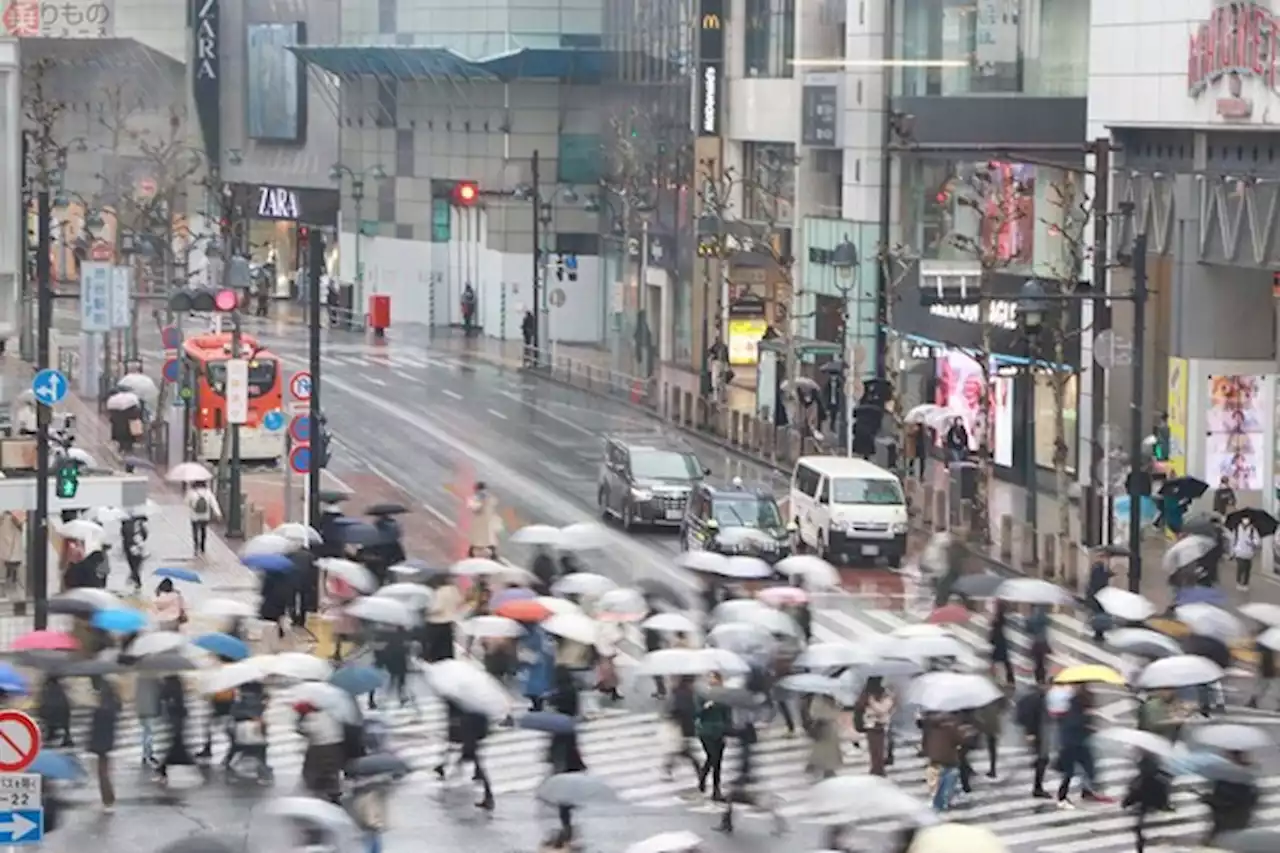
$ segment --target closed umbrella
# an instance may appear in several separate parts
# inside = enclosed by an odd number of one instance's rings
[[[643,620],[649,611],[649,606],[640,590],[629,588],[619,588],[603,593],[594,603],[594,616],[602,621],[613,622],[633,622]]]
[[[1233,752],[1257,751],[1274,749],[1278,743],[1262,727],[1228,723],[1226,724],[1198,725],[1184,728],[1184,735],[1194,744],[1212,749]]]
[[[241,550],[241,557],[247,557],[268,554],[288,554],[299,549],[300,545],[295,539],[291,539],[284,536],[269,533],[256,536],[246,541]]]
[[[782,559],[774,568],[779,575],[790,578],[800,578],[806,589],[836,588],[841,585],[840,573],[827,561],[814,555],[796,555]]]
[[[130,643],[127,649],[127,653],[135,657],[143,657],[148,655],[172,652],[182,649],[188,644],[189,639],[180,633],[169,631],[156,631],[138,637]]]
[[[928,807],[887,778],[861,774],[854,774],[826,779],[815,784],[808,793],[808,810],[817,815],[834,817],[846,821],[880,820],[922,815],[928,811]]]
[[[925,711],[950,712],[982,708],[1002,698],[1004,692],[983,675],[940,672],[920,676],[908,687],[907,700]]]
[[[535,795],[540,801],[557,806],[579,807],[614,803],[618,801],[618,796],[615,790],[604,780],[586,773],[574,772],[553,775],[540,784]]]
[[[550,525],[540,524],[532,524],[523,527],[513,532],[510,537],[511,542],[531,546],[558,547],[563,538],[562,531],[558,528]]]
[[[1116,587],[1105,587],[1097,593],[1095,598],[1102,610],[1119,620],[1130,622],[1142,622],[1154,615],[1158,610],[1157,606],[1144,596]]]
[[[1145,658],[1157,659],[1182,654],[1183,650],[1181,645],[1176,639],[1150,629],[1138,628],[1121,628],[1106,633],[1106,643],[1117,651]]]
[[[1185,654],[1170,657],[1155,661],[1145,667],[1135,681],[1135,687],[1142,689],[1174,689],[1211,684],[1222,680],[1225,674],[1222,668],[1206,658]]]
[[[1200,535],[1191,535],[1173,544],[1165,553],[1162,559],[1162,567],[1166,573],[1171,574],[1182,568],[1192,565],[1202,559],[1212,551],[1218,544],[1212,537]]]
[[[577,614],[555,614],[542,623],[542,629],[548,633],[583,645],[593,645],[599,637],[599,631],[597,623],[585,615]]]
[[[698,626],[685,614],[674,612],[666,612],[653,615],[639,624],[643,630],[655,631],[665,633],[694,634],[698,632]]]
[[[350,586],[363,593],[371,593],[379,587],[376,578],[365,566],[350,560],[339,558],[324,558],[317,561],[317,566],[327,574],[339,578]]]
[[[407,628],[413,626],[417,620],[414,612],[404,603],[391,597],[365,596],[346,605],[342,610],[346,615],[362,621]]]
[[[956,594],[970,598],[989,598],[994,597],[1006,579],[993,573],[983,572],[963,575],[956,580],[952,587],[952,591]]]
[[[516,638],[522,636],[525,632],[524,627],[517,621],[500,616],[479,616],[463,621],[460,626],[462,631],[470,636],[480,638]]]
[[[830,642],[811,645],[798,656],[795,662],[796,666],[807,669],[834,669],[869,664],[875,657],[871,650],[840,642]]]
[[[496,719],[506,717],[509,711],[510,701],[503,685],[480,668],[456,659],[448,659],[429,665],[426,671],[429,684],[436,693],[470,711]]]
[[[552,590],[555,594],[564,596],[573,595],[588,597],[596,597],[614,589],[618,586],[614,581],[603,575],[587,572],[577,572],[565,576],[553,584]]]
[[[1050,606],[1068,604],[1072,602],[1071,596],[1065,589],[1047,581],[1033,578],[1015,578],[1004,581],[996,591],[996,597],[1002,600],[1017,603]]]
[[[1242,615],[1268,627],[1280,626],[1280,605],[1261,602],[1253,602],[1242,605],[1239,609]]]
[[[1187,604],[1175,608],[1175,617],[1188,626],[1194,634],[1212,637],[1228,642],[1248,635],[1246,628],[1237,617],[1212,604]]]
[[[1125,727],[1113,727],[1097,731],[1092,737],[1094,744],[1104,747],[1124,751],[1136,750],[1148,753],[1161,758],[1173,757],[1175,751],[1173,743],[1167,738],[1151,732]]]

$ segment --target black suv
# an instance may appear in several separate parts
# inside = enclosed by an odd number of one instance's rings
[[[606,439],[605,454],[598,489],[598,504],[603,515],[617,517],[626,530],[640,524],[678,525],[682,523],[689,494],[707,472],[690,450],[668,446],[656,446],[618,437]]]
[[[768,489],[750,487],[735,482],[728,486],[718,486],[706,483],[699,484],[691,494],[682,529],[681,550],[705,550],[728,554],[758,556],[773,564],[790,554],[793,528],[785,522],[776,499]]]

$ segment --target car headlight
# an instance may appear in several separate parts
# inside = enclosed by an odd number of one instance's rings
[[[892,531],[893,535],[902,535],[907,533],[908,529],[907,523],[896,523],[892,525]]]
[[[651,500],[653,496],[652,492],[641,489],[632,489],[631,494],[632,499],[639,502],[645,502]]]

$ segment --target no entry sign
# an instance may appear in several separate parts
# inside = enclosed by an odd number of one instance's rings
[[[39,727],[32,717],[23,712],[15,710],[2,710],[0,714],[0,772],[7,773],[21,772],[31,765],[41,747],[41,737]]]

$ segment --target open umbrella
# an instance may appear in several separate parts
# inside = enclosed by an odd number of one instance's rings
[[[461,576],[476,576],[480,577],[499,576],[505,574],[510,571],[510,567],[494,560],[482,558],[467,558],[453,564],[450,568],[450,573]]]
[[[1280,523],[1273,515],[1259,508],[1245,508],[1233,512],[1227,515],[1224,524],[1229,529],[1235,530],[1244,518],[1248,518],[1260,537],[1268,537],[1275,534]]]
[[[698,649],[686,649],[672,648],[647,653],[639,663],[638,670],[641,674],[659,677],[688,676],[699,676],[718,671],[718,659],[704,653],[708,650]]]
[[[353,696],[361,696],[382,688],[386,684],[388,677],[386,672],[375,667],[358,665],[346,665],[335,671],[328,681]]]
[[[777,687],[788,692],[802,694],[822,695],[833,697],[841,693],[844,689],[838,679],[815,673],[796,673],[786,676],[777,682]]]
[[[162,567],[155,570],[154,576],[160,578],[170,578],[176,580],[190,583],[201,584],[202,582],[200,575],[194,570],[178,567]]]
[[[119,608],[123,603],[119,597],[104,589],[86,587],[72,589],[56,597],[55,600],[80,600],[93,605],[97,609],[104,609]]]
[[[131,665],[133,671],[155,675],[168,675],[194,671],[200,668],[197,663],[186,657],[175,652],[169,652],[140,658]]]
[[[1156,659],[1182,654],[1183,650],[1181,645],[1176,639],[1150,629],[1138,628],[1121,628],[1106,633],[1106,641],[1108,645],[1120,652],[1134,655],[1138,657]]]
[[[566,575],[554,583],[552,590],[555,594],[566,596],[573,595],[594,598],[614,589],[618,586],[612,579],[600,574],[588,572],[577,572]]]
[[[465,709],[496,719],[506,717],[510,709],[510,701],[504,686],[481,668],[456,659],[446,659],[430,665],[426,668],[427,679],[430,686],[438,695],[452,701]]]
[[[552,612],[545,604],[535,599],[527,600],[514,600],[506,602],[493,610],[495,615],[507,618],[522,623],[528,624],[539,623],[551,616]]]
[[[772,654],[778,644],[768,628],[757,624],[742,622],[733,622],[716,626],[707,634],[706,643],[708,647],[728,650],[740,655],[752,656]]]
[[[965,658],[971,654],[967,646],[952,635],[918,635],[904,638],[895,638],[888,644],[879,649],[881,656],[885,657],[924,661],[942,658]]]
[[[1184,654],[1198,656],[1212,661],[1225,670],[1231,666],[1233,657],[1231,649],[1227,642],[1216,637],[1198,634],[1193,634],[1185,637],[1180,641]]]
[[[1190,502],[1199,499],[1209,488],[1209,484],[1197,478],[1186,476],[1166,480],[1159,490],[1160,496],[1170,496],[1182,501]]]
[[[1220,588],[1195,585],[1187,587],[1182,587],[1177,590],[1174,603],[1177,607],[1189,604],[1209,604],[1220,607],[1226,607],[1230,605],[1225,593]]]
[[[365,593],[370,593],[378,588],[377,578],[366,567],[359,563],[350,560],[338,558],[324,558],[317,561],[317,566],[327,574],[339,578],[354,588]]]
[[[196,611],[202,615],[215,618],[226,618],[230,619],[245,618],[255,618],[257,614],[257,609],[249,603],[232,599],[222,598],[213,598],[199,601],[195,607]]]
[[[1175,614],[1177,619],[1185,624],[1195,634],[1217,638],[1226,642],[1246,636],[1248,633],[1240,620],[1230,613],[1216,606],[1209,604],[1188,604],[1176,607]]]
[[[723,601],[711,613],[708,619],[710,624],[717,625],[738,622],[755,622],[755,618],[762,613],[774,612],[770,607],[755,599],[745,598]]]
[[[679,610],[690,610],[690,605],[684,594],[669,584],[663,581],[649,578],[643,578],[636,581],[634,585],[646,598],[666,602]]]
[[[519,528],[510,535],[510,542],[531,546],[558,547],[563,539],[563,533],[561,529],[550,525],[540,524],[532,524]]]
[[[513,587],[496,592],[490,599],[490,610],[494,610],[510,602],[536,599],[538,596],[534,590],[522,587]]]
[[[1098,591],[1095,597],[1098,604],[1106,613],[1120,620],[1130,622],[1142,622],[1154,615],[1158,609],[1156,605],[1143,596],[1118,587],[1110,586]]]
[[[974,824],[943,823],[919,829],[909,849],[909,853],[1008,853],[1008,848],[991,829]]]
[[[955,625],[964,624],[971,620],[973,614],[965,606],[958,604],[950,604],[933,610],[926,619],[927,623],[935,625]]]
[[[80,646],[74,637],[64,632],[45,630],[36,630],[23,635],[12,642],[12,651],[76,651]]]
[[[1193,655],[1178,655],[1155,661],[1145,667],[1136,680],[1134,686],[1139,689],[1174,689],[1206,685],[1221,681],[1225,675],[1222,668],[1208,659]]]
[[[255,659],[250,659],[224,665],[215,669],[202,672],[197,683],[199,692],[206,695],[231,690],[250,683],[264,681],[270,673]]]
[[[109,396],[106,401],[106,408],[111,411],[115,411],[119,412],[141,407],[141,401],[137,395],[131,392],[125,391],[121,391]]]
[[[192,644],[219,657],[231,661],[238,661],[249,657],[251,653],[247,644],[242,640],[229,634],[218,632],[212,632],[197,636]]]
[[[1065,668],[1054,677],[1054,684],[1082,684],[1095,683],[1123,687],[1126,683],[1124,677],[1112,668],[1104,665],[1096,664],[1082,664]]]
[[[571,772],[557,774],[549,777],[539,785],[535,795],[540,801],[557,806],[580,807],[599,804],[610,804],[618,801],[618,796],[615,790],[604,780],[586,773]]]
[[[809,602],[809,594],[803,589],[792,586],[772,586],[760,590],[756,595],[756,599],[772,607],[782,608],[803,606]]]
[[[953,636],[946,626],[926,622],[910,625],[904,625],[894,629],[889,636],[895,638],[936,637],[949,637]]]
[[[270,534],[292,541],[302,547],[307,547],[314,544],[319,544],[323,541],[320,533],[310,526],[295,522],[289,522],[278,525]]]
[[[87,774],[84,768],[74,756],[68,753],[45,749],[41,749],[31,764],[26,768],[25,772],[37,774],[51,780],[62,781],[79,781],[87,778]]]
[[[118,388],[133,394],[140,398],[153,401],[159,397],[159,390],[154,380],[145,374],[133,372],[123,375],[116,383]]]
[[[428,587],[418,583],[400,582],[381,587],[376,591],[375,596],[380,597],[390,598],[400,602],[414,611],[421,611],[427,609],[430,605],[434,595],[433,590]]]
[[[814,555],[795,555],[779,561],[775,567],[776,572],[783,577],[800,579],[806,589],[816,589],[835,588],[841,586],[841,579],[838,570],[827,561]]]
[[[365,508],[365,514],[371,516],[390,516],[408,514],[410,510],[402,504],[391,502],[379,502]]]
[[[1280,626],[1280,605],[1262,602],[1253,602],[1242,605],[1238,611],[1244,616],[1268,627]]]
[[[126,666],[117,660],[88,659],[72,661],[56,671],[57,674],[67,677],[99,677],[118,674],[127,671]]]
[[[1069,593],[1061,587],[1047,581],[1033,578],[1013,578],[1003,582],[996,592],[996,597],[1002,600],[1011,602],[1036,605],[1059,605],[1071,603],[1072,599]]]
[[[408,775],[411,770],[410,766],[402,759],[397,756],[387,753],[367,755],[349,762],[344,766],[343,771],[346,775],[357,777],[379,776],[386,775],[398,778]]]
[[[594,601],[593,609],[595,617],[602,621],[618,623],[635,622],[643,620],[651,609],[640,590],[631,588],[618,588],[604,593]]]
[[[864,665],[874,660],[874,654],[869,650],[849,643],[837,642],[812,644],[797,657],[795,665],[801,668],[815,670],[836,669]]]
[[[58,672],[74,659],[69,650],[42,650],[12,651],[12,660],[18,666],[43,672]]]
[[[362,621],[407,628],[413,626],[418,620],[413,610],[404,603],[391,597],[364,596],[346,605],[342,610],[346,615]]]
[[[1007,578],[988,572],[976,572],[960,576],[952,586],[952,592],[970,598],[993,598]]]
[[[1256,771],[1251,767],[1239,764],[1216,752],[1199,750],[1193,751],[1179,751],[1164,763],[1166,768],[1177,775],[1190,775],[1214,781],[1250,784],[1256,782]]]
[[[908,701],[925,711],[952,712],[982,708],[1002,698],[1004,693],[984,675],[938,672],[920,676],[909,687],[907,693]]]
[[[674,612],[666,612],[653,615],[639,624],[643,630],[665,633],[690,634],[696,634],[699,630],[697,624],[685,614]]]
[[[460,625],[461,630],[469,636],[481,638],[514,638],[522,636],[525,632],[525,628],[517,621],[501,616],[490,616],[474,617],[464,621]]]
[[[1243,752],[1269,750],[1277,748],[1277,741],[1261,727],[1227,723],[1225,724],[1197,725],[1184,727],[1182,736],[1199,746],[1229,752]]]
[[[541,626],[547,633],[587,646],[593,645],[599,639],[599,627],[591,618],[581,614],[554,614],[543,622]]]
[[[915,406],[908,410],[904,417],[904,422],[908,424],[925,424],[932,418],[947,411],[945,407],[934,404],[923,404]]]
[[[193,462],[184,462],[172,467],[165,477],[171,482],[188,483],[210,482],[213,478],[212,473],[203,465]]]
[[[880,820],[919,815],[928,811],[927,806],[887,778],[868,775],[856,774],[826,779],[814,785],[808,793],[808,810],[815,815],[837,817],[844,821]]]
[[[337,838],[331,849],[340,850],[349,849],[348,843],[358,837],[361,831],[346,809],[329,801],[307,796],[291,796],[277,798],[267,803],[266,810],[269,815],[294,821],[304,826],[330,833]]]
[[[561,537],[559,545],[560,550],[579,551],[588,551],[608,547],[612,534],[607,528],[600,524],[593,522],[580,522],[567,525],[561,528]]]
[[[1101,746],[1117,748],[1121,751],[1138,750],[1163,758],[1174,756],[1174,745],[1168,738],[1151,732],[1126,727],[1113,727],[1097,731],[1091,738],[1094,743]]]
[[[52,598],[48,603],[48,613],[53,614],[59,614],[88,619],[101,608],[81,599],[61,597]]]
[[[724,555],[708,551],[688,551],[679,555],[676,560],[676,566],[690,571],[707,574],[724,575],[727,568],[729,558]]]
[[[241,549],[241,556],[246,557],[269,554],[280,555],[288,554],[299,549],[299,544],[296,540],[272,533],[266,533],[254,537],[248,540]]]
[[[177,632],[169,631],[157,631],[137,637],[129,644],[126,650],[128,654],[134,657],[142,657],[155,654],[161,654],[176,651],[185,647],[189,642],[188,638]]]
[[[1166,573],[1171,574],[1179,569],[1193,564],[1202,559],[1212,551],[1218,544],[1214,539],[1207,536],[1191,535],[1173,544],[1164,554],[1162,560],[1162,566]]]
[[[353,523],[340,526],[335,533],[333,538],[340,544],[355,546],[361,548],[381,544],[385,539],[384,533],[374,526],[357,520]]]
[[[0,663],[0,692],[8,694],[26,695],[28,691],[27,680],[10,665],[6,663]]]
[[[258,661],[268,673],[282,677],[302,681],[327,681],[332,675],[333,667],[326,661],[312,655],[300,652],[282,652],[277,654],[251,658],[250,661]]]
[[[61,538],[87,542],[94,541],[101,542],[106,533],[101,525],[84,519],[74,519],[74,520],[58,525],[56,529],[58,534]]]

